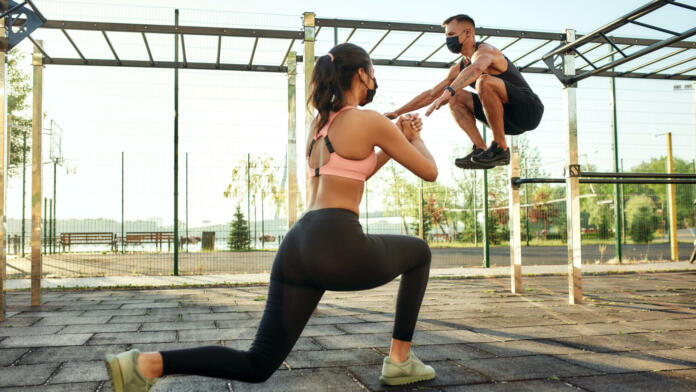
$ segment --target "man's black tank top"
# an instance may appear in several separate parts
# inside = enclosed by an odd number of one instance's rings
[[[504,56],[507,61],[507,67],[506,71],[500,74],[494,75],[490,75],[505,80],[518,87],[531,91],[531,87],[530,87],[514,64],[505,56]],[[462,59],[460,63],[460,72],[468,66],[464,64],[464,59]],[[480,47],[481,42],[477,42],[475,46],[475,52]],[[473,88],[475,88],[475,81],[469,85]]]

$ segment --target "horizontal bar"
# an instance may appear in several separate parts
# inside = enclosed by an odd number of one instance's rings
[[[145,32],[141,33],[146,49],[150,60],[150,65],[154,65],[155,64],[150,47],[146,37]]]
[[[675,1],[674,1],[669,2],[673,5],[681,7],[692,10],[692,11],[696,11],[696,7],[685,4]]]
[[[696,179],[696,174],[686,173],[647,173],[625,172],[588,172],[580,171],[580,177],[591,177],[614,178],[687,178]]]
[[[594,178],[580,178],[579,182],[583,184],[634,184],[638,185],[663,184],[696,184],[696,178],[692,179],[624,179]],[[546,184],[551,183],[562,184],[566,183],[566,179],[562,178],[520,178],[512,180],[512,184],[516,186],[527,184]]]
[[[271,38],[284,39],[303,39],[304,35],[303,30],[277,30],[209,27],[185,26],[144,24],[106,23],[102,23],[74,21],[48,21],[40,28],[53,29],[84,30],[89,31],[124,32],[171,34],[203,35],[212,36],[249,37]]]
[[[257,38],[259,37],[255,38],[253,47],[249,62],[247,67],[250,68],[251,68],[255,54],[259,38]]]
[[[603,60],[614,55],[615,54],[619,52],[616,50],[614,50],[594,60],[594,63],[598,63],[598,62]],[[627,45],[622,48],[621,49],[621,50],[625,50],[635,45]],[[589,64],[587,64],[579,68],[580,69],[586,68]]]
[[[522,39],[518,37],[519,38],[516,38],[504,46],[500,49],[501,52],[510,47]]]
[[[678,66],[687,63],[696,59],[696,56],[692,56],[692,57],[684,59],[681,60],[677,62],[663,67],[659,69],[652,72],[650,73],[658,74],[658,73]]]
[[[633,20],[634,21],[630,21],[630,23],[643,27],[651,29],[665,33],[673,35],[679,35],[679,33],[666,29],[656,26],[655,26],[645,23],[640,22]]]
[[[579,47],[585,43],[590,42],[601,33],[607,33],[616,29],[628,23],[630,19],[639,17],[667,5],[668,1],[666,0],[654,0],[654,1],[639,8],[627,14],[608,24],[597,29],[586,35],[564,45],[547,54],[542,58],[545,60],[553,56],[564,53],[573,47]],[[615,39],[614,43],[619,43]]]
[[[180,35],[181,41],[181,46],[182,48],[183,60],[185,66],[188,62],[187,59],[185,43],[184,37],[184,33]],[[258,41],[258,38],[257,39]]]
[[[218,36],[217,54],[216,57],[216,67],[219,67],[220,61],[221,52],[221,48],[222,36]]]
[[[689,50],[685,48],[682,48],[662,56],[656,59],[647,62],[635,67],[628,71],[624,72],[624,74],[627,73],[634,72],[637,70],[653,64],[666,59],[673,56],[683,52],[687,50]]]
[[[434,55],[447,44],[444,42],[439,46],[426,57],[422,60],[421,59],[421,63],[425,62]]]
[[[662,41],[642,49],[624,58],[614,61],[595,70],[589,71],[572,78],[567,82],[571,84],[577,82],[593,75],[598,72],[614,68],[622,64],[657,50],[668,45],[670,43],[686,39],[696,34],[696,27],[695,27],[688,30],[682,34]]]
[[[287,67],[283,66],[267,65],[253,65],[249,68],[247,64],[234,64],[220,63],[219,65],[214,62],[205,63],[191,62],[185,64],[182,62],[164,61],[160,61],[153,63],[149,61],[122,60],[120,65],[116,60],[106,59],[88,59],[86,64],[81,59],[68,58],[44,59],[44,65],[72,65],[103,66],[153,68],[171,68],[193,69],[212,70],[217,69],[235,71],[275,72],[287,73]]]
[[[50,60],[51,58],[45,51],[31,36],[28,36],[29,40],[33,43],[34,46],[40,50],[43,55],[45,59],[49,59]]]
[[[106,33],[107,32],[102,31],[102,33],[110,49],[116,60],[120,63],[120,60],[109,39]]]
[[[70,36],[68,34],[66,30],[65,29],[61,29],[61,30],[71,44],[78,54],[83,61],[86,61],[86,59],[77,46]]]
[[[614,43],[612,39],[607,36],[603,33],[600,33],[600,34],[604,40],[608,43],[614,48],[616,52],[620,53],[623,57],[627,57],[625,53],[618,47],[616,43]]]
[[[283,63],[284,65],[286,61],[290,51],[291,51],[293,44],[294,46],[295,40],[293,39],[288,47],[288,48],[285,53],[285,54],[281,63],[280,66],[283,66]]]
[[[418,36],[403,49],[397,56],[392,59],[392,61],[396,61],[400,57],[410,48],[423,36],[424,32],[421,32]]]
[[[344,43],[348,43],[349,41],[357,30],[356,28],[353,28],[344,42]]]
[[[518,61],[536,51],[542,47],[546,45],[551,42],[553,41],[551,40],[547,40],[543,42],[542,42],[532,49],[528,51],[516,59],[512,61],[514,65],[517,61]]]
[[[691,71],[696,70],[696,66],[690,68],[688,68],[678,72],[671,75],[670,76],[672,79],[676,77]],[[696,76],[692,76],[691,78],[692,80],[696,80]]]
[[[373,46],[368,52],[368,55],[371,55],[372,53],[385,38],[390,34],[391,30],[387,30]]]

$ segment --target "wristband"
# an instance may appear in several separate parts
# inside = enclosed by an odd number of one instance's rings
[[[452,96],[454,96],[456,92],[455,91],[451,86],[447,86],[443,89],[450,92]]]

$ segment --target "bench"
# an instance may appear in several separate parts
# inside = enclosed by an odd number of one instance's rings
[[[61,233],[60,238],[60,243],[64,252],[67,245],[69,252],[72,245],[96,245],[103,244],[110,245],[113,252],[116,248],[116,237],[114,233],[104,232],[70,232],[66,233]]]
[[[174,232],[127,232],[125,238],[125,242],[126,246],[130,244],[134,245],[149,244],[155,244],[160,251],[163,243],[166,242],[169,250],[171,244],[174,240]]]

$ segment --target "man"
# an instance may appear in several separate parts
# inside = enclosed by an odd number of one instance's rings
[[[517,135],[536,128],[542,117],[544,106],[514,65],[502,52],[491,45],[475,41],[475,24],[473,19],[467,15],[459,14],[446,19],[443,23],[445,29],[447,46],[450,51],[463,56],[462,61],[450,68],[447,77],[433,88],[422,93],[400,108],[384,115],[391,119],[429,105],[426,116],[448,103],[452,114],[455,120],[473,142],[473,151],[464,157],[455,160],[455,165],[464,169],[489,169],[496,166],[509,164],[510,155],[504,135]],[[494,140],[488,149],[476,125],[476,119],[490,126],[494,136]],[[463,89],[468,85],[475,89],[475,94]]]

